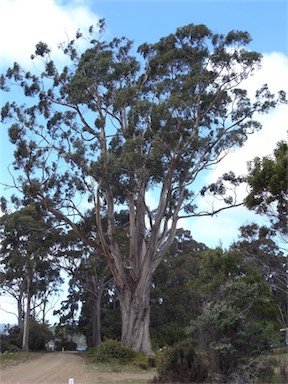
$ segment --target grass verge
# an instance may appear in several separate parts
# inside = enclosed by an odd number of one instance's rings
[[[0,355],[0,365],[1,369],[3,369],[10,366],[14,366],[28,361],[38,357],[42,355],[42,352],[26,352],[19,351],[15,352],[5,352],[1,354]]]

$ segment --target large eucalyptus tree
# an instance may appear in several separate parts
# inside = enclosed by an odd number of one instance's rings
[[[99,23],[100,35],[95,39],[91,28],[90,46],[81,54],[77,49],[77,40],[83,37],[78,31],[75,39],[61,47],[67,56],[67,65],[60,70],[51,57],[48,45],[40,41],[32,58],[42,60],[44,65],[43,73],[27,72],[16,62],[1,79],[2,89],[9,90],[10,83],[15,83],[22,88],[26,97],[25,106],[13,93],[13,100],[2,107],[2,120],[10,123],[9,133],[11,142],[16,145],[14,169],[21,172],[15,182],[24,195],[29,195],[41,202],[55,217],[71,226],[84,242],[94,248],[100,247],[111,269],[119,297],[122,316],[122,342],[139,351],[151,352],[149,329],[150,309],[150,287],[153,274],[173,241],[179,218],[216,214],[213,210],[204,212],[197,209],[197,198],[207,192],[223,196],[223,206],[218,211],[238,204],[232,196],[226,196],[223,183],[201,186],[201,174],[222,160],[231,149],[244,144],[249,134],[261,128],[259,123],[252,118],[256,112],[267,112],[286,97],[281,91],[277,97],[272,96],[265,84],[251,102],[241,85],[261,64],[261,55],[244,47],[252,40],[247,32],[232,31],[226,35],[214,34],[204,25],[187,25],[154,44],[144,44],[135,49],[132,42],[125,38],[116,38],[109,42],[102,41],[104,20]],[[94,205],[97,228],[97,239],[86,235],[77,225],[76,215],[82,217],[85,206],[81,201],[84,196]],[[114,216],[121,208],[130,214],[125,231],[120,231]],[[232,173],[225,178],[236,182]],[[151,205],[151,193],[157,204]]]

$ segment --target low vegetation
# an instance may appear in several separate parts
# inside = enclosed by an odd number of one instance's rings
[[[176,344],[175,346],[167,349],[164,354],[157,369],[158,375],[151,381],[154,383],[199,383],[207,381],[208,375],[208,367],[201,357],[196,353],[192,343],[187,340]]]
[[[136,357],[136,352],[129,348],[124,346],[119,342],[115,340],[109,340],[109,339],[104,342],[96,347],[89,350],[88,355],[93,361],[99,363],[106,362],[118,362],[124,364],[132,361]]]
[[[47,324],[42,324],[34,320],[30,320],[29,346],[29,351],[41,351],[46,349],[46,344],[53,336]],[[10,327],[8,326],[1,335],[0,352],[2,353],[7,351],[7,352],[11,353],[19,351],[22,347],[23,331],[24,330],[17,326]]]
[[[166,383],[207,383],[248,384],[261,384],[265,383],[274,384],[283,384],[288,382],[288,369],[287,348],[273,351],[269,354],[265,354],[255,357],[251,357],[237,366],[237,368],[225,373],[215,370],[215,362],[209,360],[207,355],[199,353],[192,343],[186,340],[166,349],[157,368],[157,374],[150,383]]]
[[[0,367],[3,368],[10,366],[18,365],[19,364],[24,363],[41,355],[43,353],[39,352],[27,352],[21,351],[17,350],[19,351],[11,352],[5,351],[4,353],[0,353]]]

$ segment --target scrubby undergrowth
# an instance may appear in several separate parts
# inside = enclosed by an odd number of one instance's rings
[[[108,339],[96,347],[89,349],[85,354],[93,364],[105,364],[114,371],[122,370],[125,365],[125,370],[146,370],[154,366],[154,362],[150,357],[143,353],[137,353],[132,349],[128,347],[122,345],[119,341]]]
[[[159,365],[157,368],[158,375],[153,379],[152,383],[200,383],[207,382],[208,374],[208,368],[200,356],[197,355],[193,346],[190,341],[186,340],[178,343],[173,347],[168,348],[164,353]]]

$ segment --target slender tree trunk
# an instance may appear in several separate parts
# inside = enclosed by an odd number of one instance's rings
[[[46,324],[45,323],[46,309],[47,301],[48,300],[44,299],[43,304],[42,320],[42,324]]]
[[[150,280],[148,279],[145,281],[140,282],[135,286],[125,286],[125,289],[118,293],[121,308],[122,326],[122,331],[121,342],[125,345],[130,347],[139,352],[143,352],[149,354],[153,354],[149,329],[150,323]]]
[[[17,304],[18,318],[18,324],[19,328],[23,329],[23,305],[22,307],[23,301],[23,295],[22,292],[17,300]]]
[[[27,299],[25,315],[24,320],[23,334],[22,345],[22,350],[25,351],[29,351],[29,332],[30,312],[31,299],[30,290],[30,283],[31,281],[29,277],[27,279]]]

